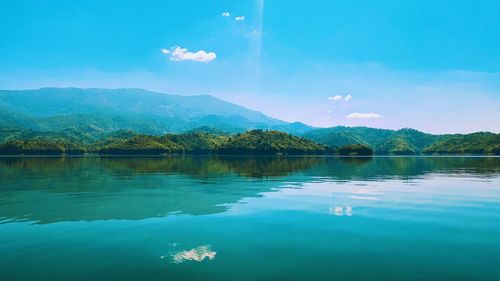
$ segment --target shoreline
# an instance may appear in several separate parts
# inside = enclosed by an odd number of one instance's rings
[[[64,154],[56,155],[27,155],[21,154],[19,155],[0,155],[0,158],[170,158],[168,157],[182,158],[187,157],[191,158],[202,157],[221,157],[226,158],[230,157],[243,158],[301,158],[305,157],[312,158],[500,158],[500,155],[470,155],[466,154],[446,155],[358,155],[316,155],[312,154],[310,155],[306,154],[302,155],[279,155],[243,154],[236,155],[228,154],[217,155],[207,154],[169,154],[165,155],[131,154],[109,155],[90,154],[76,155],[68,155]]]

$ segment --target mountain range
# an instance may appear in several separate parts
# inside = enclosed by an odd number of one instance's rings
[[[153,92],[140,89],[91,89],[69,88],[43,88],[34,90],[0,90],[0,142],[15,139],[27,139],[40,137],[63,138],[86,143],[98,142],[113,135],[129,132],[146,135],[160,136],[165,134],[202,132],[214,135],[229,135],[257,129],[281,131],[335,148],[347,145],[359,144],[371,147],[376,154],[403,155],[412,155],[424,153],[459,154],[496,154],[500,148],[500,134],[484,132],[465,135],[434,135],[407,128],[399,130],[378,129],[365,127],[348,127],[316,128],[299,122],[291,123],[269,117],[259,112],[207,95],[183,96]]]
[[[37,131],[61,131],[75,129],[97,133],[104,133],[119,130],[133,130],[140,133],[159,134],[183,132],[202,126],[211,126],[232,133],[245,131],[251,129],[277,129],[291,132],[309,129],[307,125],[290,123],[269,117],[257,111],[251,110],[235,104],[227,102],[209,95],[182,96],[165,94],[138,89],[91,89],[69,88],[43,88],[35,90],[0,91],[0,123],[3,127],[18,128],[26,128]]]

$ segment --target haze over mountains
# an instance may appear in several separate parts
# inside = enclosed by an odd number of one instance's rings
[[[127,129],[141,133],[156,134],[162,134],[170,132],[181,132],[203,126],[211,126],[230,132],[239,132],[251,129],[287,129],[293,131],[293,125],[283,121],[271,118],[259,112],[247,109],[241,106],[224,101],[208,95],[184,96],[163,94],[139,89],[90,89],[68,88],[43,88],[38,90],[0,91],[0,112],[3,126],[26,128],[39,131],[58,131],[72,129],[101,132],[108,132]],[[298,125],[298,129],[302,128],[307,129],[306,125]]]
[[[74,141],[91,142],[100,140],[123,131],[132,131],[139,134],[158,135],[199,131],[217,135],[238,133],[255,129],[276,130],[306,138],[331,147],[339,147],[352,144],[361,144],[372,147],[376,154],[412,155],[424,152],[461,153],[493,153],[500,149],[500,134],[480,133],[465,135],[433,135],[410,129],[392,130],[361,127],[348,127],[316,128],[300,123],[290,123],[269,117],[259,112],[207,95],[187,96],[171,95],[138,89],[91,89],[69,88],[44,88],[35,90],[0,90],[0,142],[12,139],[31,139],[35,137],[65,138],[69,136]]]

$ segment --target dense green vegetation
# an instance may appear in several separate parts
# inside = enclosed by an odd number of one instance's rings
[[[480,133],[465,135],[433,135],[410,129],[393,130],[362,127],[348,127],[316,128],[300,123],[289,123],[271,118],[261,113],[205,95],[195,96],[181,96],[158,93],[137,89],[114,89],[43,88],[38,90],[0,91],[0,154],[76,154],[87,153],[114,154],[277,154],[406,155],[433,154],[488,154],[499,155],[500,146],[499,135],[491,133]]]
[[[86,149],[80,145],[64,140],[56,139],[52,139],[37,138],[29,140],[10,140],[1,144],[0,145],[0,154],[7,155],[18,155],[22,154],[31,155],[47,155],[70,154],[82,154],[86,152]]]
[[[342,146],[337,149],[337,153],[338,155],[347,156],[366,156],[373,155],[373,151],[372,148],[366,145],[360,144],[352,144],[350,145],[346,145]]]
[[[374,154],[383,155],[408,155],[431,154],[455,154],[500,155],[500,134],[484,132],[463,135],[459,134],[455,135],[436,135],[428,134],[412,129],[402,129],[397,131],[362,127],[335,127],[331,128],[314,130],[301,135],[323,144],[338,148],[347,144],[357,144],[369,146],[374,150]]]
[[[205,128],[182,134],[167,134],[160,136],[139,134],[129,130],[122,130],[99,136],[95,136],[69,131],[59,133],[53,132],[38,132],[18,130],[0,130],[0,155],[48,155],[93,153],[115,155],[147,155],[180,154],[261,155],[307,155],[330,154],[356,156],[371,155],[375,154],[382,155],[453,154],[500,155],[500,134],[486,133],[477,133],[465,135],[451,135],[435,136],[408,129],[393,132],[384,139],[374,140],[351,132],[327,133],[316,141],[277,131],[252,130],[244,133],[230,134],[214,129]],[[215,132],[209,133],[204,130]]]
[[[378,152],[382,154],[393,155],[414,155],[418,154],[418,151],[416,147],[409,142],[406,138],[402,137],[393,137],[395,138],[391,138],[387,141],[378,147]]]
[[[312,141],[277,131],[271,131],[253,130],[245,133],[238,134],[231,136],[223,136],[200,132],[181,134],[169,134],[162,136],[153,136],[139,135],[125,140],[119,139],[111,142],[107,141],[106,145],[101,147],[97,146],[96,152],[103,154],[162,154],[175,153],[198,154],[250,155],[265,155],[286,154],[301,155],[312,154],[310,155],[332,153],[335,151],[324,145],[318,144]]]
[[[286,129],[291,132],[295,130],[300,133],[309,126],[301,124],[292,124],[279,120],[271,118],[259,112],[206,95],[188,96],[171,95],[138,89],[90,89],[68,88],[44,88],[35,90],[0,90],[0,128],[22,128],[35,131],[56,132],[71,130],[76,130],[84,134],[101,135],[120,130],[132,130],[141,134],[158,135],[185,132],[198,128],[208,126],[233,133],[242,132],[252,129]]]
[[[128,155],[156,155],[167,154],[179,151],[180,149],[178,145],[167,140],[161,140],[159,137],[143,135],[138,135],[130,138],[129,139],[112,141],[101,147],[97,146],[97,152],[101,154]]]
[[[226,145],[230,139],[230,137],[225,135],[218,135],[210,133],[198,132],[191,132],[193,133],[179,134],[168,134],[160,138],[174,143],[179,146],[178,151],[185,153],[206,154],[217,153],[222,147]]]
[[[93,146],[93,151],[102,154],[135,154],[150,155],[169,154],[173,153],[180,154],[215,154],[219,152],[220,148],[228,142],[230,137],[200,132],[180,134],[168,134],[163,136],[133,135],[130,137],[114,136],[103,141]]]
[[[309,138],[320,143],[334,147],[340,147],[349,144],[362,144],[372,148],[375,154],[384,155],[414,155],[422,153],[423,149],[441,139],[445,138],[446,136],[433,135],[424,133],[413,129],[402,129],[397,131],[384,129],[378,129],[363,127],[344,127],[340,126],[331,128],[313,130],[302,135],[304,137]]]
[[[485,154],[500,155],[500,134],[495,134],[487,132],[481,132],[465,135],[458,135],[450,136],[429,146],[422,151],[426,154]]]
[[[30,155],[44,154],[48,155],[61,154],[81,154],[86,152],[107,155],[151,155],[174,154],[201,154],[248,155],[274,155],[278,154],[289,155],[305,155],[332,154],[336,152],[331,148],[313,141],[277,131],[252,130],[247,132],[234,135],[218,135],[201,132],[196,132],[181,134],[168,134],[160,136],[143,135],[128,131],[122,131],[116,132],[97,142],[86,142],[69,137],[65,139],[59,136],[52,139],[46,136],[14,140],[10,138],[0,144],[0,154],[7,155],[17,155],[21,154]],[[358,155],[357,150],[348,154]],[[33,133],[20,135],[36,135]]]
[[[262,154],[266,155],[275,154],[291,154],[295,155],[306,154],[322,154],[333,153],[334,151],[328,147],[314,142],[310,140],[298,137],[278,131],[270,131],[255,130],[244,133],[238,134],[229,138],[229,140],[222,146],[218,150],[223,154],[251,154],[255,155]]]

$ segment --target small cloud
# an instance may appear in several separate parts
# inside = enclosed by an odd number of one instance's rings
[[[234,18],[236,19],[234,20],[239,21],[244,21],[245,20],[245,16],[238,16]]]
[[[352,99],[352,95],[348,94],[349,95],[345,96],[344,100],[346,101],[350,101]]]
[[[223,12],[222,15],[224,17],[230,17],[230,13],[228,12]]]
[[[378,119],[382,117],[381,115],[374,113],[352,113],[348,115],[345,117],[348,119]]]
[[[343,97],[339,95],[334,95],[336,96],[331,96],[327,98],[332,101],[337,101],[342,99]]]
[[[216,59],[216,54],[213,52],[207,52],[203,50],[200,50],[196,52],[189,52],[186,48],[182,48],[178,46],[174,47],[173,46],[170,50],[166,49],[161,49],[161,52],[166,55],[169,55],[171,61],[183,61],[185,60],[190,61],[203,62],[207,62],[207,63]]]

